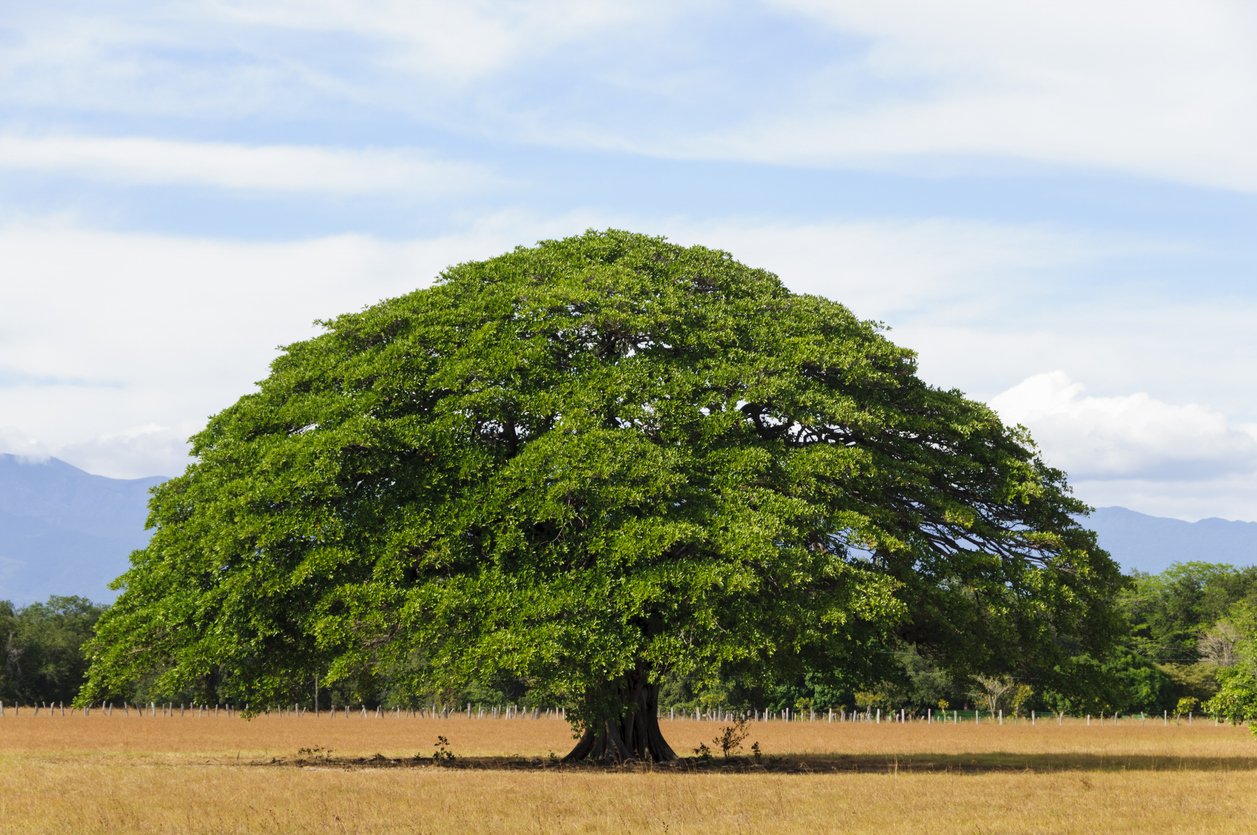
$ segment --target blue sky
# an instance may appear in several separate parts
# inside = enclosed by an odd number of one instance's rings
[[[444,266],[594,227],[616,226],[725,249],[743,262],[775,271],[793,290],[824,294],[891,328],[890,338],[917,350],[924,378],[992,403],[1008,421],[1024,423],[1086,501],[1168,516],[1257,520],[1257,286],[1257,50],[1257,7],[1242,2],[1056,2],[780,0],[776,2],[417,2],[297,0],[4,4],[0,32],[0,451],[58,457],[107,476],[175,474],[186,464],[185,438],[264,376],[277,346],[313,335],[312,322],[426,285]]]

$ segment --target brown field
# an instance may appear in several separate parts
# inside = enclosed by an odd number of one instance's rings
[[[979,725],[756,723],[745,743],[760,742],[765,765],[712,763],[649,771],[561,767],[550,762],[573,744],[567,725],[555,720],[364,718],[216,718],[80,715],[12,714],[0,719],[0,833],[122,832],[129,833],[655,832],[882,833],[1253,832],[1257,827],[1257,741],[1245,730],[1197,722],[1194,727],[1140,723]],[[717,735],[718,722],[664,722],[669,741],[683,754]],[[437,735],[445,735],[456,758],[452,767],[437,767],[430,759]]]

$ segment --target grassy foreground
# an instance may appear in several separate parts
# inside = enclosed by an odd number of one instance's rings
[[[566,724],[554,720],[301,718],[124,717],[116,709],[113,716],[7,715],[0,722],[0,830],[6,833],[461,832],[1027,832],[1250,832],[1257,813],[1257,743],[1246,731],[1199,722],[1193,728],[1127,721],[1120,725],[948,725],[754,724],[745,746],[757,740],[772,765],[726,767],[719,757],[708,767],[626,771],[553,766],[548,754],[562,754],[573,744]],[[665,734],[680,753],[717,736],[717,722],[665,722]],[[430,758],[438,735],[448,738],[456,767],[436,767]]]

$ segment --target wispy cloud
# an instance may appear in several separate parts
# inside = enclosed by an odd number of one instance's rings
[[[556,50],[594,52],[594,45],[622,36],[624,27],[647,23],[657,33],[680,8],[693,2],[666,3],[650,0],[628,3],[605,0],[515,0],[506,3],[489,0],[429,0],[402,4],[391,0],[366,0],[351,3],[335,0],[218,0],[206,4],[207,11],[219,20],[256,27],[361,35],[388,46],[377,58],[397,70],[451,83],[460,84],[517,70],[520,65],[546,59]]]
[[[942,4],[921,0],[869,3],[858,0],[773,0],[772,5],[798,14],[835,34],[868,39],[860,60],[836,62],[785,89],[786,106],[771,115],[745,114],[744,122],[670,141],[673,152],[694,158],[722,157],[802,165],[881,165],[928,156],[977,159],[991,156],[1107,169],[1223,188],[1257,190],[1257,159],[1250,150],[1257,141],[1257,55],[1250,47],[1257,35],[1257,11],[1250,5],[1222,0],[1089,3],[1079,0],[1008,3],[979,0]]]
[[[1257,10],[1236,0],[1167,0],[1155,3],[1060,0],[930,2],[926,0],[764,0],[730,8],[702,0],[626,4],[588,0],[365,2],[334,0],[207,0],[161,9],[144,2],[94,13],[81,9],[22,12],[10,23],[18,37],[0,56],[0,100],[90,112],[317,119],[350,106],[379,119],[440,126],[459,135],[504,136],[560,147],[609,149],[670,158],[734,160],[823,167],[903,167],[961,159],[974,166],[1012,159],[1113,171],[1227,189],[1257,191],[1257,54]],[[376,152],[352,163],[329,151],[333,181],[380,182],[375,172],[404,164],[412,181],[432,177],[429,160]],[[266,168],[261,150],[249,157]]]
[[[793,291],[819,294],[840,301],[864,318],[904,320],[905,316],[926,312],[932,319],[969,322],[1005,312],[1010,300],[1010,276],[1020,276],[1016,295],[1033,294],[1036,286],[1025,278],[1070,266],[1101,262],[1155,248],[1168,248],[1170,244],[1098,236],[1039,224],[1013,224],[963,220],[898,221],[894,220],[800,223],[725,219],[702,222],[672,221],[667,228],[681,242],[727,249],[742,261],[776,271]]]
[[[343,149],[286,145],[260,145],[162,140],[146,138],[54,137],[30,138],[0,135],[0,168],[59,173],[124,184],[196,186],[238,190],[342,194],[395,193],[435,197],[483,189],[495,180],[484,165],[439,160],[424,151],[404,149]]]

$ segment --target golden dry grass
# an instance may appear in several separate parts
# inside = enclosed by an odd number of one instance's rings
[[[0,833],[122,832],[223,833],[247,832],[374,833],[413,832],[857,832],[895,833],[940,832],[1250,832],[1257,826],[1257,742],[1244,729],[1155,725],[974,725],[756,723],[746,744],[758,739],[766,755],[786,757],[778,771],[804,760],[816,773],[706,771],[623,772],[551,767],[546,755],[565,752],[572,742],[566,724],[555,720],[299,718],[122,717],[116,709],[113,716],[8,716],[0,720]],[[527,770],[437,768],[429,763],[405,768],[346,768],[341,758],[430,756],[437,735],[445,736],[460,759],[514,755],[542,763]],[[687,753],[702,740],[709,745],[721,725],[704,722],[663,723],[674,748]],[[292,761],[300,748],[332,749],[331,760],[311,766],[270,765],[272,759]],[[829,763],[845,766],[839,773],[822,773]]]

